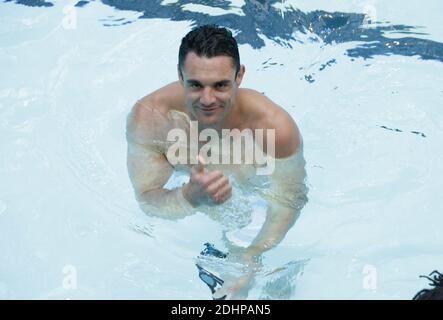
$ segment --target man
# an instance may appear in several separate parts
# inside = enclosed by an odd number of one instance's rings
[[[204,208],[209,215],[213,208],[224,205],[231,198],[233,190],[228,174],[244,182],[251,178],[251,165],[211,165],[204,156],[202,143],[198,140],[196,160],[191,156],[192,152],[187,152],[187,163],[173,163],[170,150],[172,146],[167,134],[176,129],[182,130],[189,140],[196,123],[200,134],[208,128],[221,135],[227,130],[257,132],[268,130],[275,133],[260,139],[253,133],[254,141],[264,154],[271,150],[269,157],[278,163],[270,176],[271,187],[268,193],[269,206],[264,224],[257,236],[247,248],[238,251],[238,259],[248,265],[254,265],[261,254],[277,245],[291,228],[306,200],[304,161],[302,153],[302,140],[296,124],[287,112],[262,94],[253,90],[239,88],[245,73],[245,66],[240,64],[237,43],[228,30],[212,25],[206,25],[194,29],[183,38],[179,52],[178,75],[179,80],[163,87],[141,99],[136,103],[127,119],[128,171],[140,206],[146,213],[169,219],[178,219],[194,213],[196,208]],[[226,282],[214,297],[227,295],[231,298],[240,298],[246,296],[241,294],[251,281],[252,272],[244,277]],[[190,180],[181,187],[170,190],[164,187],[174,170],[183,169],[189,172]],[[251,151],[244,150],[243,158]],[[190,150],[189,146],[185,144],[184,149]]]

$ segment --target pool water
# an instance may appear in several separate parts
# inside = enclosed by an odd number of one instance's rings
[[[222,226],[202,212],[178,221],[169,221],[147,216],[138,208],[126,170],[125,122],[127,113],[140,97],[176,79],[177,54],[181,38],[196,24],[219,23],[231,28],[237,35],[242,63],[247,67],[242,86],[262,92],[289,112],[297,122],[303,136],[309,200],[296,223],[281,243],[263,256],[263,268],[249,294],[251,299],[410,299],[428,283],[417,277],[443,267],[442,203],[439,198],[443,185],[443,86],[443,30],[439,14],[443,9],[441,1],[382,1],[373,0],[361,1],[225,1],[217,7],[204,6],[195,1],[165,1],[137,7],[142,2],[108,1],[0,1],[0,67],[2,71],[0,93],[0,299],[210,299],[209,289],[198,277],[195,259],[207,241],[224,250]],[[174,177],[170,184],[179,183],[183,177]],[[258,200],[254,212],[264,210]]]

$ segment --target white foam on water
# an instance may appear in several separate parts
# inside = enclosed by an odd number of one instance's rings
[[[180,40],[191,28],[191,21],[169,21],[165,19],[142,19],[120,27],[104,27],[102,19],[120,14],[134,20],[140,13],[123,13],[95,1],[77,11],[76,29],[64,29],[64,1],[51,8],[32,8],[1,2],[0,68],[8,77],[0,77],[0,220],[0,235],[9,241],[0,241],[0,274],[5,278],[0,286],[0,296],[37,299],[117,298],[152,299],[209,299],[208,288],[198,279],[193,260],[208,241],[223,249],[221,227],[202,212],[179,221],[166,221],[145,216],[137,206],[126,169],[125,119],[132,105],[146,94],[176,79],[176,61]],[[305,260],[302,276],[297,276],[296,290],[286,290],[290,299],[409,299],[426,284],[417,277],[443,265],[441,246],[443,237],[439,227],[443,222],[443,205],[438,196],[443,188],[443,118],[442,63],[401,56],[377,56],[373,59],[352,61],[345,53],[357,43],[325,45],[308,39],[310,35],[295,34],[303,43],[289,41],[293,49],[281,46],[263,36],[266,46],[256,51],[249,45],[240,45],[241,60],[247,66],[243,85],[264,93],[292,114],[302,132],[310,188],[309,201],[297,222],[279,246],[264,255],[266,269],[277,269],[293,261]],[[442,41],[443,31],[436,24],[439,0],[415,5],[414,14],[408,14],[405,4],[395,1],[386,3],[377,2],[378,15],[389,20],[401,13],[396,23],[426,26],[432,39]],[[345,10],[345,2],[297,1],[304,11],[322,9],[332,11]],[[65,265],[75,266],[78,277],[78,291],[63,290]],[[278,278],[268,282],[268,294],[275,294],[275,287],[282,281]],[[256,287],[250,298],[263,296]],[[375,288],[363,285],[376,278]],[[358,12],[359,1],[348,12]],[[332,58],[336,62],[319,71]],[[170,185],[180,185],[182,177]],[[307,82],[305,76],[311,76],[314,82]]]
[[[5,212],[7,208],[6,204],[2,201],[0,199],[0,215],[1,215]]]

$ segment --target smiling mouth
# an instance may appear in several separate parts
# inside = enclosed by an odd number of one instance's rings
[[[204,112],[211,112],[219,108],[218,106],[216,107],[207,108],[201,107],[197,107],[198,109]]]

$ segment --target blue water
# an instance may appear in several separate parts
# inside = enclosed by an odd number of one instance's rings
[[[428,283],[417,277],[443,266],[443,238],[440,231],[443,208],[438,196],[443,186],[443,118],[440,108],[443,102],[443,30],[440,22],[441,2],[359,1],[340,2],[322,1],[215,1],[211,7],[202,1],[60,1],[0,1],[0,67],[2,71],[0,96],[0,298],[63,299],[67,298],[210,299],[209,290],[198,278],[194,261],[204,242],[210,241],[223,248],[223,234],[220,225],[203,213],[175,222],[145,216],[137,206],[126,171],[125,117],[135,100],[175,79],[179,40],[195,25],[217,23],[232,29],[240,45],[240,54],[247,71],[243,85],[262,92],[282,106],[294,117],[303,135],[308,174],[309,200],[297,222],[280,245],[263,256],[264,269],[248,298],[313,299],[409,299]]]

